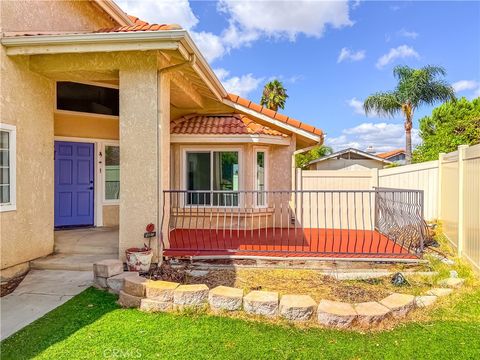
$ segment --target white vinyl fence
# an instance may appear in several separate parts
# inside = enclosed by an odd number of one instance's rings
[[[447,154],[440,154],[439,160],[379,170],[375,169],[363,171],[329,170],[297,170],[297,188],[303,190],[370,190],[374,187],[381,187],[420,190],[424,190],[424,216],[427,221],[440,220],[443,226],[443,231],[450,241],[457,249],[459,254],[463,256],[468,260],[480,271],[480,144],[469,147],[461,145],[457,151]]]

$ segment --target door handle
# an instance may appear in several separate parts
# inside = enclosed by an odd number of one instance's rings
[[[92,190],[95,188],[92,186],[91,186],[87,189]]]

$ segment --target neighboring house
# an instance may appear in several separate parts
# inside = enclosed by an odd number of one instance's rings
[[[119,252],[122,257],[126,248],[143,245],[145,225],[153,222],[159,229],[164,213],[163,191],[168,189],[215,191],[291,189],[293,151],[324,142],[322,130],[268,109],[238,96],[227,93],[186,30],[177,25],[149,24],[126,14],[113,1],[1,1],[1,123],[0,127],[1,175],[0,210],[1,234],[1,270],[53,253],[54,246],[54,228],[70,226],[119,226]],[[207,199],[210,205],[228,206],[237,204],[238,198]],[[265,198],[258,195],[256,206],[266,205]],[[199,205],[199,196],[185,201]]]
[[[398,149],[387,152],[375,154],[379,157],[401,165],[405,165],[405,150],[403,149]]]
[[[348,148],[312,161],[308,165],[308,170],[364,170],[373,168],[382,169],[387,165],[392,163],[390,160],[384,159],[376,155],[352,148]]]

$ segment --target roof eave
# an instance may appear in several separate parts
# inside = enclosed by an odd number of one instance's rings
[[[389,164],[393,163],[392,161],[367,153],[357,149],[352,148],[349,148],[342,150],[323,157],[313,160],[307,164],[309,165],[314,164],[319,162],[331,159],[349,152],[352,152],[366,157],[367,158]]]

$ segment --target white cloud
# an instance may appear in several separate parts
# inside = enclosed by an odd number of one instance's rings
[[[405,132],[403,124],[387,123],[361,123],[360,125],[343,130],[339,137],[326,138],[326,143],[337,151],[350,147],[356,148],[364,151],[371,145],[377,153],[405,147]],[[412,143],[414,147],[420,143],[420,138],[418,134],[418,129],[412,129]]]
[[[116,2],[123,10],[129,14],[137,17],[148,22],[161,24],[166,23],[172,23],[179,24],[186,29],[190,29],[197,25],[199,20],[194,14],[189,4],[188,0],[144,0],[140,1],[136,0],[116,0]]]
[[[223,44],[222,39],[218,36],[209,32],[200,32],[190,31],[191,36],[203,55],[209,62],[213,62],[214,60],[223,56],[226,50]]]
[[[402,29],[396,33],[400,36],[409,38],[414,39],[415,39],[420,35],[417,32],[413,31],[407,31],[406,29]]]
[[[375,66],[380,69],[399,58],[405,58],[410,57],[419,58],[419,54],[411,47],[406,45],[402,45],[395,48],[391,48],[389,52],[379,58]]]
[[[349,8],[348,1],[331,1],[327,2],[310,0],[302,0],[294,1],[282,0],[274,2],[269,1],[235,0],[219,0],[218,9],[230,16],[230,33],[242,34],[240,41],[246,42],[243,38],[255,39],[261,36],[276,38],[287,38],[293,41],[299,33],[309,36],[319,37],[323,35],[326,26],[337,28],[354,25],[349,16]]]
[[[354,97],[354,98],[351,99],[347,101],[347,104],[353,109],[356,114],[365,115],[366,115],[363,106],[363,102],[359,100]]]
[[[354,51],[344,47],[341,50],[337,60],[337,64],[345,60],[356,61],[364,60],[366,51],[362,50]]]
[[[227,91],[233,93],[242,97],[246,97],[252,91],[257,89],[260,84],[265,78],[262,77],[258,78],[254,77],[251,73],[245,75],[239,76],[230,76],[230,72],[227,70],[222,68],[218,68],[213,70],[224,86]]]
[[[478,82],[477,82],[473,80],[461,80],[452,84],[452,86],[455,92],[461,92],[463,91],[477,89],[479,86]]]

